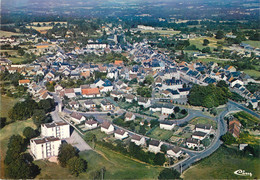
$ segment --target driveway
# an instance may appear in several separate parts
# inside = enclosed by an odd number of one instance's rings
[[[92,149],[82,138],[78,133],[74,130],[71,135],[70,138],[65,139],[65,141],[69,144],[70,144],[75,147],[80,151],[92,150]]]

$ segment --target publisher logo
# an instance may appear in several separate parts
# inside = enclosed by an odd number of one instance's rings
[[[251,172],[247,172],[244,170],[238,169],[240,170],[237,170],[233,173],[240,176],[248,176],[252,177],[252,173]]]

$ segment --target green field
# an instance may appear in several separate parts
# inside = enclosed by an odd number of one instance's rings
[[[61,168],[58,164],[42,161],[36,161],[35,163],[41,167],[41,173],[35,179],[41,178],[46,179],[72,179],[78,178],[81,179],[93,179],[95,175],[99,170],[100,173],[101,168],[105,167],[105,173],[104,178],[107,179],[156,179],[162,169],[158,167],[154,167],[141,163],[135,161],[119,153],[114,152],[109,149],[98,146],[97,145],[96,149],[98,153],[94,151],[88,151],[80,152],[80,156],[85,159],[88,163],[88,167],[86,172],[81,174],[77,177],[70,176],[67,168]]]
[[[102,140],[103,138],[109,136],[103,132],[102,133],[99,127],[98,129],[90,130],[85,133],[85,137],[86,136],[91,133],[94,134],[95,134],[96,137],[98,141]]]
[[[1,103],[0,108],[1,106],[0,111],[1,117],[7,117],[7,121],[9,120],[8,115],[8,111],[13,107],[16,102],[18,102],[18,99],[16,99],[9,97],[5,96],[1,96]]]
[[[202,117],[197,117],[193,119],[188,123],[195,125],[198,124],[211,124],[214,130],[215,129],[217,128],[217,124],[214,120]]]
[[[255,79],[259,79],[260,77],[260,71],[258,70],[253,70],[247,69],[243,71],[250,76]]]
[[[173,132],[168,130],[160,129],[160,127],[155,128],[153,131],[152,131],[150,135],[148,135],[149,137],[160,140],[166,140],[170,138],[171,138],[171,137],[173,134]]]
[[[219,149],[210,156],[209,157],[202,160],[197,164],[193,166],[183,173],[182,177],[185,179],[246,179],[252,179],[254,178],[259,179],[260,177],[260,170],[259,172],[260,164],[260,160],[259,158],[249,157],[243,157],[242,155],[238,155],[237,150],[236,150],[221,146]],[[248,176],[239,176],[234,174],[234,170],[235,171],[241,169],[247,171],[245,172],[250,172],[252,173],[252,177]]]
[[[2,129],[0,131],[0,151],[0,158],[1,166],[0,164],[1,170],[1,179],[3,176],[3,172],[4,174],[3,168],[4,170],[4,164],[3,162],[7,148],[7,145],[10,137],[15,134],[19,134],[22,135],[22,133],[25,127],[30,126],[28,127],[36,128],[32,120],[27,120],[25,121],[18,121],[10,124],[6,126]]]
[[[189,39],[190,45],[196,45],[197,48],[201,50],[206,47],[210,47],[210,48],[212,52],[214,48],[217,48],[218,44],[217,45],[217,41],[225,41],[220,39],[221,40],[219,40],[212,37],[202,37],[204,38],[199,37],[199,38],[190,39],[190,41]],[[203,46],[203,41],[204,39],[208,39],[210,43],[209,42],[208,46]]]
[[[250,45],[251,45],[251,46],[256,48],[260,48],[260,41],[255,41],[247,40],[249,41],[244,41],[242,42]]]
[[[19,63],[25,60],[25,58],[23,57],[10,57],[7,59],[10,59],[13,63],[17,64],[15,63]]]
[[[200,62],[204,63],[213,62],[220,64],[222,64],[226,62],[226,61],[221,60],[211,57],[207,57],[209,58],[200,58],[192,61],[196,62]]]
[[[179,32],[181,31],[167,30],[143,30],[140,32],[145,33],[157,33],[163,35],[173,35],[181,33]]]

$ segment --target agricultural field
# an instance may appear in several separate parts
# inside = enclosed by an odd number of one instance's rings
[[[196,45],[197,48],[201,50],[206,47],[210,47],[210,48],[212,52],[215,47],[216,49],[218,45],[217,42],[220,41],[225,41],[222,39],[216,39],[213,37],[201,37],[199,38],[189,39],[190,45]],[[208,46],[203,46],[203,40],[205,39],[209,40],[210,44],[209,42]]]
[[[75,178],[82,179],[93,179],[96,174],[101,171],[101,169],[105,167],[104,174],[104,179],[141,179],[139,178],[146,179],[155,179],[159,176],[159,172],[163,169],[159,167],[155,167],[138,162],[130,158],[106,148],[97,145],[95,151],[88,151],[80,152],[80,156],[88,162],[88,167],[86,172],[81,174],[77,177],[70,175],[69,171],[65,168],[61,168],[59,165],[45,161],[38,161],[34,162],[41,168],[41,173],[35,179],[49,179],[53,178],[62,179],[77,179]],[[56,174],[58,170],[59,174]]]
[[[246,179],[259,179],[260,177],[260,170],[259,172],[260,164],[260,159],[258,158],[245,156],[241,155],[241,153],[236,150],[221,146],[219,149],[210,156],[202,160],[187,170],[186,170],[182,176],[182,178],[187,179]],[[234,174],[234,170],[235,171],[241,169],[247,171],[245,172],[250,172],[252,173],[252,177],[248,176],[239,176]]]
[[[145,33],[157,33],[161,35],[173,35],[181,33],[179,32],[181,31],[167,30],[143,30],[140,32]]]
[[[36,127],[33,122],[32,120],[28,120],[24,121],[18,121],[5,126],[4,128],[0,130],[0,161],[1,165],[0,163],[1,170],[0,168],[1,178],[3,178],[4,174],[3,168],[4,170],[4,165],[3,160],[4,162],[5,155],[7,148],[8,141],[11,136],[15,134],[19,134],[22,135],[22,133],[25,127],[31,127],[35,129]]]
[[[13,32],[5,31],[0,30],[0,33],[1,37],[5,37],[18,36],[23,34]]]
[[[247,69],[243,71],[250,76],[255,79],[260,79],[260,71],[258,70]]]
[[[217,128],[217,124],[214,120],[202,117],[197,117],[193,119],[188,123],[195,125],[198,124],[211,124],[214,130],[215,129]]]
[[[260,48],[260,41],[253,41],[249,40],[247,41],[243,41],[243,43],[248,44],[255,48]]]

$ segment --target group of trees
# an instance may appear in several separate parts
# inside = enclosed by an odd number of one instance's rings
[[[6,177],[16,179],[24,179],[24,178],[28,179],[32,179],[36,177],[40,172],[40,171],[39,167],[32,162],[33,160],[32,156],[28,153],[24,153],[25,150],[27,145],[28,141],[26,141],[19,135],[14,135],[10,137],[8,145],[8,148],[4,162],[6,166],[5,168]]]
[[[137,94],[141,96],[142,97],[151,97],[152,95],[152,88],[151,87],[143,86],[139,86],[137,89]]]
[[[67,167],[73,175],[77,176],[81,173],[86,171],[87,167],[87,162],[83,159],[79,157],[78,152],[73,146],[69,144],[64,143],[62,144],[61,145],[59,149],[58,158],[58,160],[59,162],[62,167]]]
[[[46,113],[50,112],[55,106],[55,103],[53,99],[40,100],[38,103],[29,97],[25,101],[16,103],[12,109],[8,112],[8,114],[11,120],[15,121],[20,120],[25,120],[31,117],[38,128],[42,123],[49,121],[46,115]]]
[[[215,107],[225,104],[228,100],[228,96],[229,98],[231,94],[228,88],[228,85],[224,82],[226,81],[219,81],[216,86],[214,84],[210,84],[207,86],[194,85],[191,90],[189,95],[188,96],[188,100],[189,104],[196,106],[201,106],[209,108]]]
[[[159,175],[158,178],[159,179],[165,180],[166,179],[180,179],[180,173],[174,169],[172,168],[166,168],[162,170]]]

